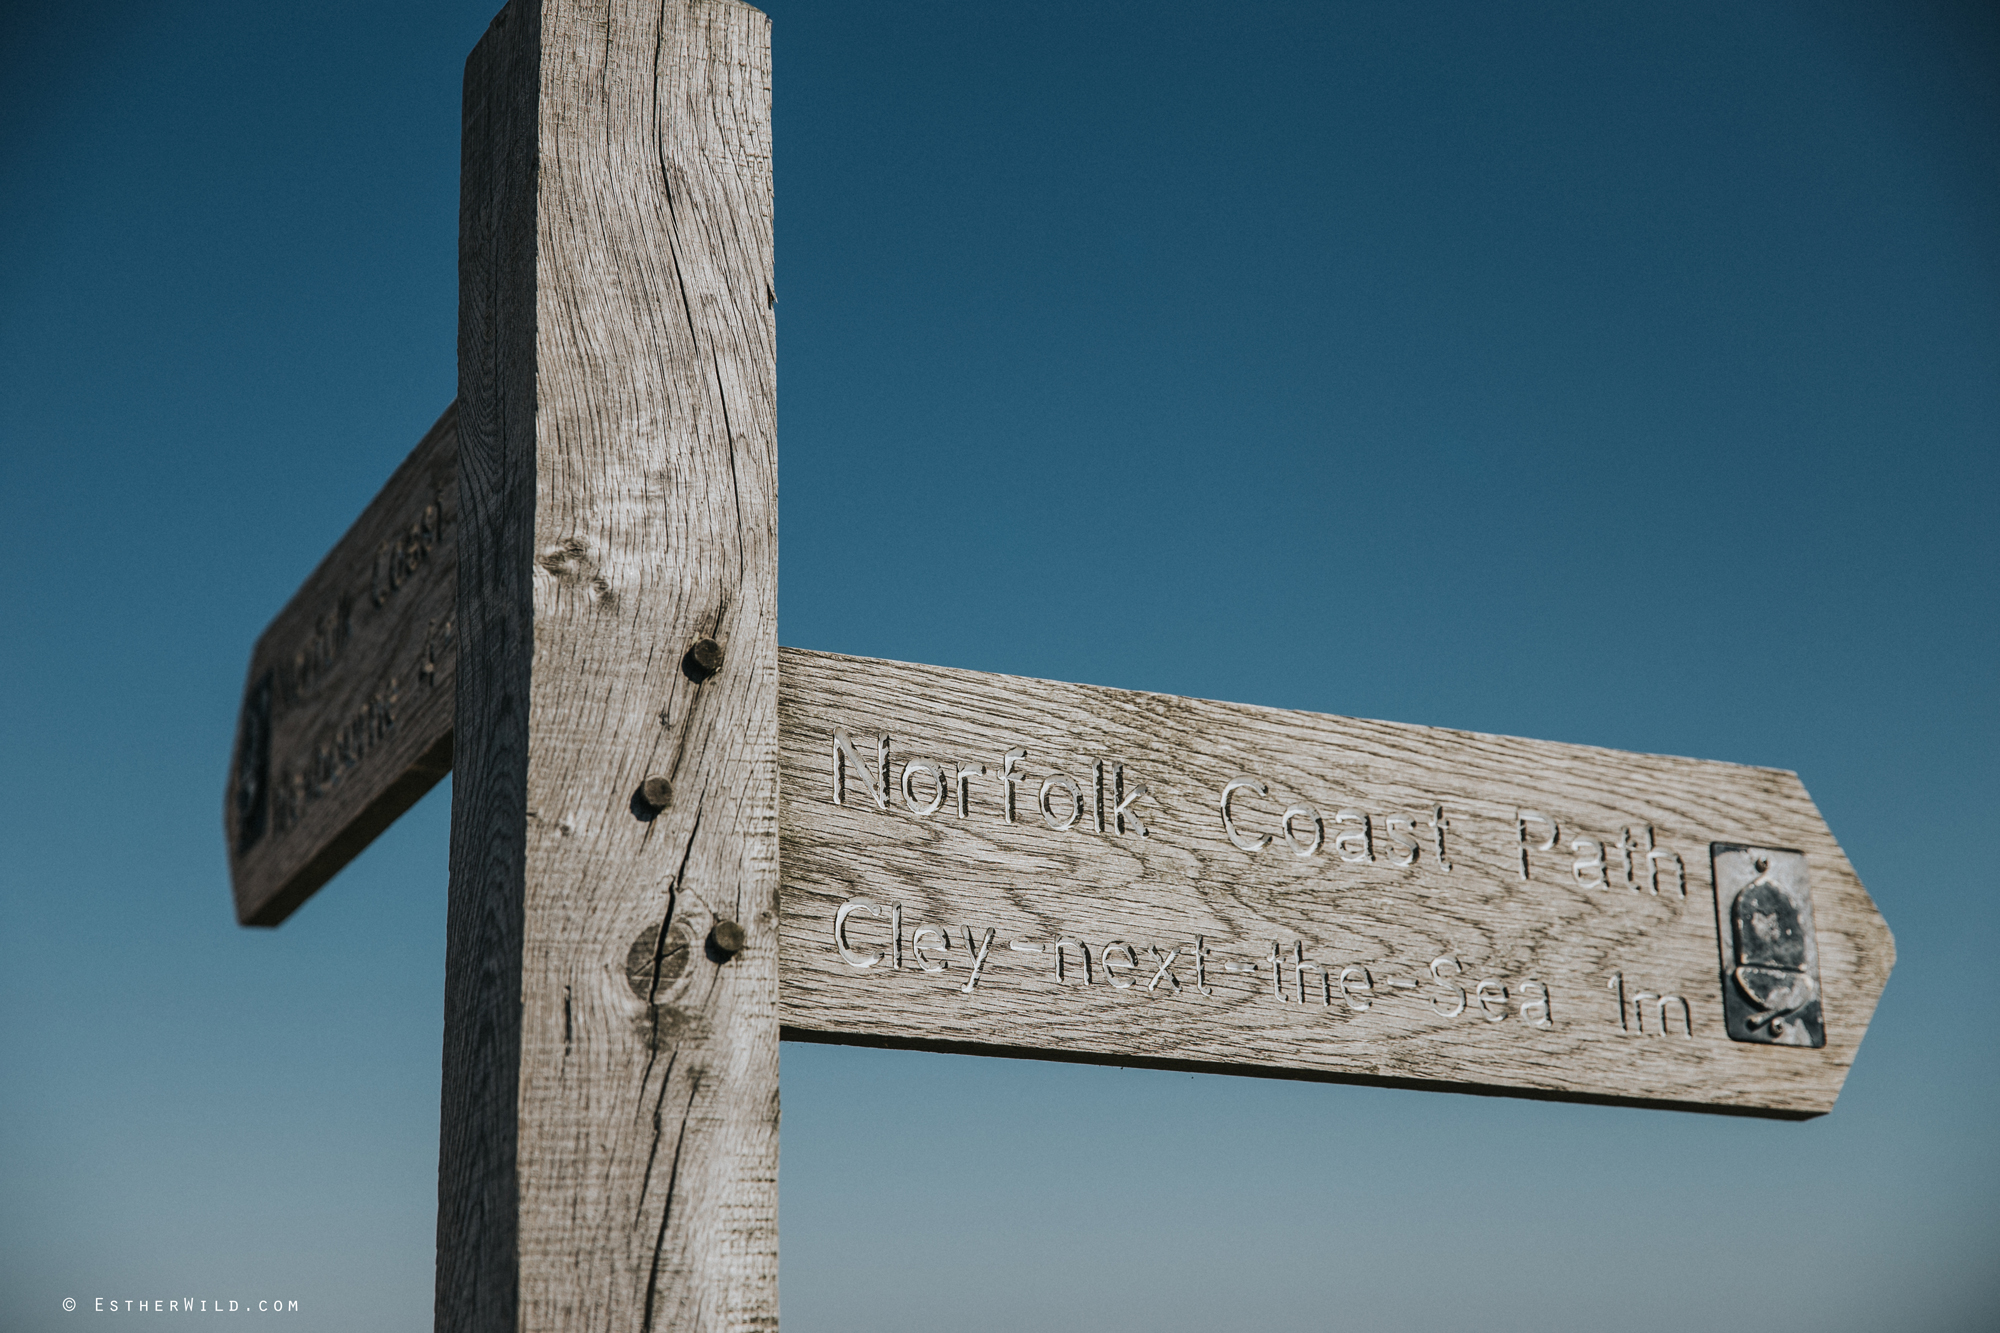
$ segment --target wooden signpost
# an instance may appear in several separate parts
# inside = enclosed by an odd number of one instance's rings
[[[513,4],[497,18],[466,66],[458,399],[256,644],[224,803],[238,920],[274,926],[454,766],[436,1317],[440,1329],[733,1328],[775,1325],[778,1038],[1207,1070],[1789,1117],[1830,1110],[1894,962],[1890,932],[1793,773],[790,650],[776,647],[776,479],[768,29],[761,13],[729,0]]]
[[[224,813],[238,920],[247,925],[276,925],[449,772],[455,695],[458,490],[455,404],[446,410],[364,513],[262,635],[252,653]]]

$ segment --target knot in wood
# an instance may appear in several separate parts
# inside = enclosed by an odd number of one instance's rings
[[[627,954],[625,969],[628,985],[638,999],[649,1004],[659,1004],[663,996],[674,989],[686,971],[690,953],[686,928],[676,921],[665,933],[664,939],[659,925],[651,925],[635,939]]]

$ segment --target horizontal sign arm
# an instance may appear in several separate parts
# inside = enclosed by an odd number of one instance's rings
[[[237,918],[244,925],[276,926],[450,771],[455,694],[458,495],[457,403],[450,404],[381,491],[260,637],[251,655],[225,803],[225,825]]]
[[[1891,936],[1796,776],[1789,772],[784,649],[780,688],[783,1023],[792,1038],[1792,1116],[1830,1109],[1894,960]],[[1780,916],[1799,926],[1803,946],[1761,960],[1758,931]],[[1761,1028],[1743,1020],[1754,994],[1770,1000]]]
[[[782,1018],[788,1038],[1798,1116],[1830,1109],[1895,960],[1891,935],[1797,777],[1788,772],[782,649],[780,655]],[[452,753],[455,418],[450,409],[265,635],[252,658],[226,817],[240,920],[275,925],[445,773]]]

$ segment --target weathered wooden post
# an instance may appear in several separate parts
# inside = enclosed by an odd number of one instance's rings
[[[465,73],[460,259],[458,680],[438,1232],[437,1327],[450,1330],[742,1328],[776,1326],[778,1155],[776,473],[768,20],[735,0],[512,0],[471,55]]]
[[[251,657],[224,811],[236,908],[243,924],[274,927],[454,765],[436,1324],[451,1331],[775,1327],[778,1036],[827,1041],[1803,1118],[1831,1110],[1895,961],[1891,933],[1795,773],[778,648],[768,24],[734,0],[513,0],[467,62],[461,229],[460,395],[260,639]]]

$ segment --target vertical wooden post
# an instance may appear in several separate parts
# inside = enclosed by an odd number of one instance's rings
[[[468,59],[465,82],[460,271],[461,514],[460,637],[442,1101],[437,1328],[453,1330],[764,1328],[776,1326],[777,1007],[776,478],[768,20],[734,0],[512,0]]]

